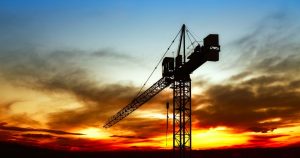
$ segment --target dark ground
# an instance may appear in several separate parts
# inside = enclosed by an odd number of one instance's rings
[[[129,151],[107,152],[76,152],[60,151],[41,148],[23,145],[14,143],[0,142],[0,157],[3,158],[171,158],[171,152],[161,151]],[[205,150],[193,151],[192,155],[193,154],[192,158],[300,158],[300,148],[253,148],[251,149],[247,149],[213,150]]]

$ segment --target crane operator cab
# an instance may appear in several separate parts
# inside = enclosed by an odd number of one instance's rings
[[[162,66],[162,76],[165,77],[172,77],[172,76],[174,72],[174,58],[170,57],[166,57],[163,59]]]
[[[200,53],[201,52],[201,48],[199,43],[195,48],[194,51],[194,53]]]

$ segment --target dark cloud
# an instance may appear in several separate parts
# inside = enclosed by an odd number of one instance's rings
[[[254,132],[258,132],[265,133],[271,132],[275,130],[275,128],[270,128],[256,127],[250,127],[249,130]]]
[[[9,131],[4,130],[0,130],[0,141],[1,141],[16,140],[17,138],[14,134]]]
[[[55,138],[55,136],[47,134],[22,134],[23,137],[35,138],[40,139],[46,139]]]
[[[71,137],[63,135],[42,134],[30,133],[20,134],[10,131],[4,131],[0,130],[0,141],[3,142],[12,142],[17,143],[24,144],[37,147],[48,148],[55,149],[61,151],[61,150],[76,151],[76,150],[81,151],[94,151],[115,150],[126,149],[127,147],[128,149],[127,144],[118,144],[123,141],[129,144],[133,142],[134,141],[128,142],[119,139],[111,141],[102,140],[98,140],[83,138],[75,137]]]
[[[109,58],[113,60],[125,60],[133,62],[137,61],[138,60],[133,57],[123,53],[124,54],[111,50],[113,49],[103,49],[98,51],[97,51],[93,53],[92,54],[92,55],[102,58]]]
[[[288,136],[288,135],[279,134],[276,134],[272,135],[254,135],[248,140],[248,144],[244,145],[249,147],[251,146],[252,147],[263,147],[268,145],[271,146],[275,143],[274,138],[278,138]]]
[[[233,84],[215,85],[210,86],[205,93],[207,95],[203,97],[194,98],[196,104],[198,99],[207,101],[203,103],[211,105],[203,109],[193,112],[200,121],[200,126],[215,126],[222,125],[229,126],[241,129],[251,129],[251,127],[258,127],[251,131],[270,131],[265,129],[273,129],[285,125],[286,123],[299,122],[300,107],[299,109],[300,101],[300,93],[292,87],[286,86],[291,82],[287,79],[281,80],[278,77],[270,75],[266,79],[265,75]],[[280,120],[274,121],[266,121],[262,123],[264,120],[273,119],[275,118],[280,118]]]
[[[75,133],[69,132],[58,130],[47,129],[43,129],[27,128],[19,127],[11,126],[1,125],[0,128],[0,130],[14,131],[23,132],[43,132],[55,134],[62,135],[84,135],[80,133]]]
[[[126,138],[131,139],[147,139],[147,137],[134,136],[122,135],[113,135],[109,137],[118,138],[125,138],[128,139]]]

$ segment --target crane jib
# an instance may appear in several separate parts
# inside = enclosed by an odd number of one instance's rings
[[[126,117],[138,108],[156,95],[171,84],[172,83],[172,79],[168,77],[163,77],[155,83],[149,88],[148,89],[133,100],[126,106],[118,112],[107,121],[103,127],[106,128],[108,128],[112,126]]]

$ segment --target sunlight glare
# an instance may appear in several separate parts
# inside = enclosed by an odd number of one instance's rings
[[[243,144],[247,142],[248,138],[248,136],[244,134],[235,134],[231,133],[229,129],[227,127],[219,126],[221,127],[211,128],[207,130],[197,130],[193,131],[192,139],[193,137],[192,146],[196,149],[208,149],[212,148],[225,147],[234,145]]]
[[[110,134],[100,129],[91,127],[91,128],[84,129],[79,131],[79,133],[85,134],[83,136],[83,137],[95,139],[106,139],[110,138]]]

